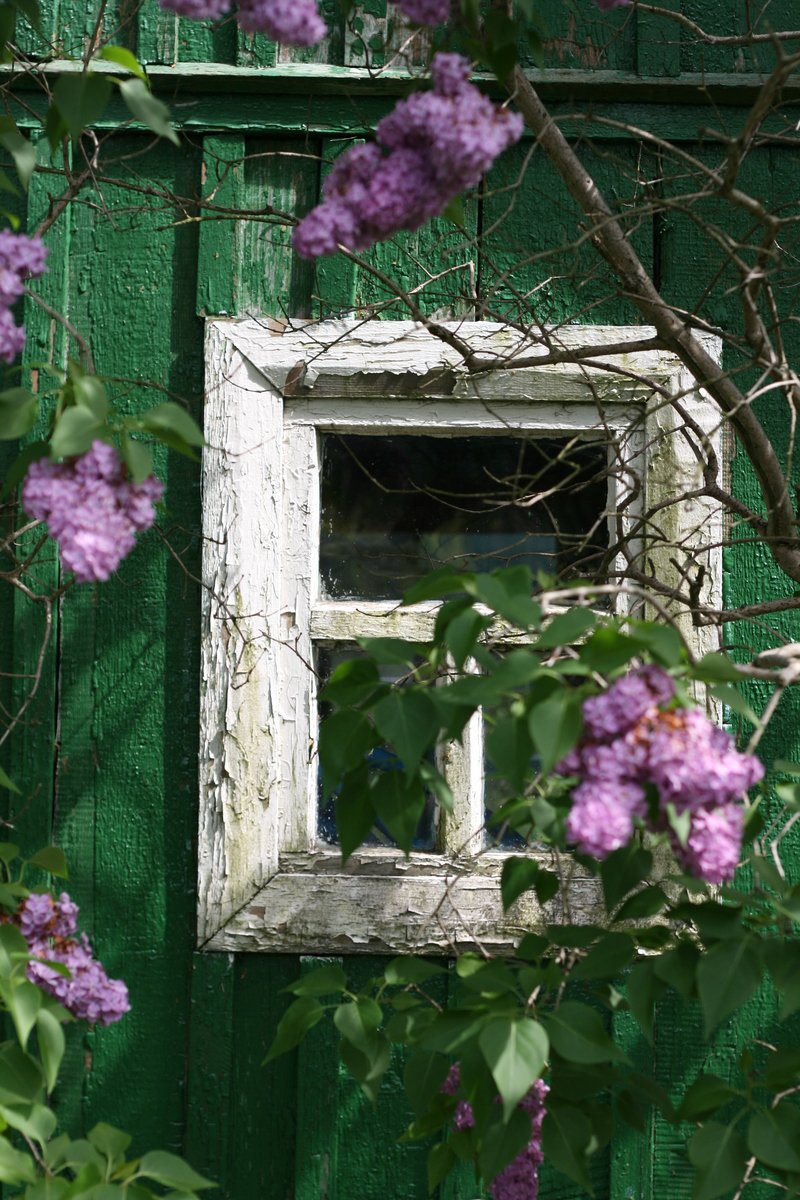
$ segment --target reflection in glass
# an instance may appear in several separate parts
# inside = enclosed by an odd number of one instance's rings
[[[324,434],[322,452],[320,573],[322,594],[329,599],[396,599],[421,576],[443,564],[482,572],[522,564],[558,577],[591,577],[607,544],[607,451],[603,444],[559,438],[379,436]]]
[[[331,646],[319,645],[315,654],[321,692],[332,672],[341,662],[363,656],[358,646],[348,645]],[[323,794],[321,766],[318,775],[318,802],[317,835],[320,842],[335,846],[339,844],[335,815],[336,794],[326,799]],[[437,812],[435,798],[428,792],[424,810],[413,841],[413,849],[431,851],[435,849]],[[369,764],[382,771],[400,770],[402,765],[398,757],[391,751],[378,747],[368,757]],[[396,842],[379,820],[363,844],[367,846],[396,846]],[[404,672],[403,666],[383,665],[380,669],[381,678],[388,683],[396,684],[402,679]],[[321,700],[319,706],[319,719],[323,720],[331,708]]]

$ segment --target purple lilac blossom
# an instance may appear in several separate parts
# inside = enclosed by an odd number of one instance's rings
[[[397,6],[408,20],[419,25],[438,25],[448,20],[451,12],[451,0],[397,0]]]
[[[30,276],[40,276],[45,269],[47,249],[38,237],[30,238],[23,234],[16,234],[4,229],[0,234],[0,359],[11,364],[20,353],[25,343],[25,327],[16,325],[9,308],[24,293],[24,280]]]
[[[248,32],[262,32],[275,41],[283,44],[308,47],[320,41],[327,34],[327,26],[319,12],[315,0],[239,0],[238,20],[241,27]]]
[[[661,709],[674,695],[674,682],[661,668],[650,665],[615,681],[606,691],[583,702],[585,735],[555,768],[559,774],[578,776],[566,825],[566,837],[583,852],[602,859],[629,840],[636,819],[658,832],[669,829],[667,805],[691,815],[687,846],[681,847],[673,836],[676,855],[687,870],[714,884],[732,878],[739,858],[744,818],[740,797],[763,777],[763,766],[755,756],[737,751],[731,736],[717,727],[698,709]],[[645,798],[645,784],[657,789],[658,809],[651,821]]]
[[[92,950],[85,934],[76,939],[78,908],[66,892],[56,900],[48,894],[31,893],[20,905],[17,916],[18,925],[28,944],[30,953],[39,959],[60,963],[68,968],[71,976],[65,977],[44,962],[31,962],[28,967],[28,978],[55,998],[78,1019],[84,1019],[93,1024],[107,1025],[120,1019],[130,1008],[126,985],[120,980],[110,979],[101,964],[93,958]]]
[[[31,516],[47,522],[50,534],[58,542],[65,567],[73,571],[79,583],[108,579],[135,544],[134,534],[150,527],[155,519],[155,506],[164,490],[161,483],[154,475],[135,485],[126,478],[123,465],[115,448],[97,439],[85,455],[61,464],[43,458],[30,465],[22,490],[23,505]]]
[[[567,819],[566,830],[568,839],[576,844],[580,852],[599,858],[604,858],[627,842],[633,833],[633,818],[644,798],[644,792],[636,785],[600,780],[587,779],[573,791],[573,803]]]
[[[522,116],[495,105],[469,82],[470,62],[456,54],[435,54],[431,68],[433,89],[402,100],[377,126],[376,143],[351,147],[337,160],[323,188],[324,202],[309,212],[294,230],[294,248],[302,257],[311,258],[334,252],[338,245],[360,251],[400,230],[413,230],[444,210],[450,200],[461,192],[475,186],[497,156],[522,135]]]
[[[645,666],[613,682],[605,692],[584,701],[583,709],[584,723],[589,736],[599,741],[614,738],[630,729],[651,709],[672,699],[674,692],[674,685],[669,675],[657,667]]]
[[[608,11],[616,7],[627,6],[630,4],[631,0],[594,0],[597,7],[604,11]]]
[[[518,1106],[531,1117],[531,1138],[526,1146],[494,1179],[490,1185],[490,1190],[493,1200],[536,1200],[538,1193],[538,1168],[543,1160],[541,1144],[542,1126],[545,1114],[545,1097],[550,1090],[543,1080],[537,1079]],[[453,1117],[454,1129],[461,1130],[473,1128],[475,1123],[471,1105],[466,1100],[458,1100]],[[460,1072],[458,1062],[451,1067],[440,1091],[454,1096],[460,1087]]]
[[[676,857],[688,871],[710,883],[721,883],[732,878],[739,860],[744,820],[744,813],[741,805],[727,804],[717,808],[702,810],[693,815],[689,837],[685,847],[675,846]]]

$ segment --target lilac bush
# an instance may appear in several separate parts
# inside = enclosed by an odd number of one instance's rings
[[[536,1200],[538,1193],[538,1169],[543,1161],[542,1144],[542,1125],[545,1115],[545,1098],[549,1089],[542,1079],[537,1078],[518,1106],[531,1117],[531,1138],[522,1151],[494,1177],[489,1187],[493,1200]],[[456,1130],[474,1129],[475,1122],[472,1108],[468,1101],[459,1098],[453,1116],[453,1125]],[[460,1086],[460,1070],[457,1062],[451,1068],[441,1088],[445,1094],[456,1095]]]
[[[162,496],[162,482],[152,475],[136,485],[128,479],[117,451],[107,443],[97,439],[86,454],[60,464],[43,458],[30,465],[22,490],[23,505],[31,516],[47,522],[51,536],[58,542],[64,566],[73,572],[79,582],[107,580],[135,545],[135,533],[149,529],[155,518],[155,505]]]
[[[272,39],[283,44],[304,47],[313,46],[327,34],[327,27],[314,0],[240,0],[237,15],[238,22],[247,32],[263,32]],[[162,7],[189,18],[218,20],[230,10],[230,0],[159,0]]]
[[[78,908],[66,892],[56,900],[48,893],[32,893],[21,903],[15,920],[28,945],[30,953],[38,960],[28,965],[28,978],[59,1001],[75,1017],[93,1024],[108,1025],[119,1020],[130,1008],[127,988],[123,981],[109,978],[101,964],[94,958],[91,946],[85,934],[76,935]],[[47,963],[57,963],[69,969],[68,978]]]
[[[763,777],[764,768],[755,756],[737,751],[730,735],[713,724],[703,713],[696,709],[664,708],[674,697],[674,681],[660,668],[651,664],[613,682],[606,691],[583,702],[584,735],[578,746],[556,766],[557,773],[579,776],[566,826],[567,837],[584,853],[603,859],[630,840],[636,820],[653,831],[670,830],[676,855],[685,869],[713,884],[731,879],[739,859],[744,821],[741,796]],[[676,816],[689,815],[689,837],[680,841],[669,822],[669,805]],[[647,799],[646,787],[656,790],[657,804],[654,813]]]
[[[10,364],[17,358],[25,343],[25,327],[17,325],[11,312],[11,306],[23,295],[26,278],[39,276],[44,272],[47,253],[47,249],[38,237],[29,237],[23,234],[15,234],[8,230],[1,230],[0,235],[0,359]]]
[[[338,159],[323,186],[324,201],[309,212],[294,230],[294,247],[301,256],[311,259],[335,252],[340,245],[352,250],[363,250],[401,230],[414,230],[443,210],[455,196],[476,185],[498,155],[522,136],[522,116],[490,101],[469,81],[470,63],[459,54],[435,54],[431,68],[433,89],[404,98],[377,126],[376,142],[352,147]]]

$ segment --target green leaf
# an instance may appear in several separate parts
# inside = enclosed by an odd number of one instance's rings
[[[663,911],[668,901],[667,897],[662,888],[656,885],[651,885],[628,897],[616,913],[615,920],[619,921],[636,920],[652,917]]]
[[[483,615],[470,606],[449,621],[443,635],[443,641],[450,650],[456,669],[461,671],[466,660],[473,652],[481,634],[491,622],[491,618]]]
[[[486,749],[491,760],[498,772],[506,778],[516,792],[523,792],[527,779],[533,775],[532,758],[534,750],[526,720],[520,717],[509,716],[500,719],[489,732],[486,738]]]
[[[370,789],[370,796],[373,809],[404,853],[410,853],[414,838],[425,808],[426,800],[424,791],[419,780],[408,781],[400,771],[387,771],[374,775]]]
[[[275,1036],[262,1065],[265,1065],[280,1055],[292,1049],[300,1043],[308,1031],[316,1025],[324,1014],[324,1010],[316,998],[303,996],[297,999],[290,1005],[280,1020]]]
[[[9,1012],[13,1021],[19,1042],[24,1051],[29,1035],[36,1021],[36,1018],[42,1003],[42,991],[32,983],[23,980],[8,989],[4,997]]]
[[[322,772],[323,796],[328,797],[337,787],[343,774],[355,768],[364,762],[366,755],[376,746],[377,738],[373,726],[362,712],[351,709],[345,709],[326,718],[321,724],[319,739],[319,755]]]
[[[347,979],[344,971],[339,965],[329,964],[310,971],[297,981],[282,990],[298,996],[320,996],[345,991],[347,984]]]
[[[22,187],[27,191],[36,163],[36,153],[32,142],[23,136],[11,118],[5,118],[0,125],[0,143],[11,155]]]
[[[140,1159],[139,1172],[144,1176],[184,1194],[215,1187],[215,1184],[201,1176],[176,1155],[162,1151],[150,1151]]]
[[[65,1040],[63,1031],[60,1023],[52,1013],[46,1009],[41,1008],[36,1015],[36,1029],[39,1054],[46,1079],[47,1092],[52,1092],[55,1087],[65,1047]]]
[[[378,663],[392,665],[400,665],[412,668],[417,659],[425,649],[420,645],[401,638],[379,637],[365,637],[357,639],[359,646]]]
[[[39,1064],[16,1043],[7,1042],[0,1049],[0,1101],[6,1104],[32,1104],[42,1099],[44,1083],[43,1073]]]
[[[714,945],[703,955],[697,968],[697,986],[704,1017],[706,1036],[710,1034],[723,1018],[743,1004],[753,993],[759,985],[762,974],[762,965],[751,938],[746,936],[738,940],[726,940]]]
[[[364,1053],[368,1053],[373,1043],[374,1036],[382,1022],[382,1011],[377,1002],[367,997],[360,997],[356,1000],[347,1002],[338,1006],[334,1013],[334,1023],[342,1037]]]
[[[403,956],[393,959],[385,969],[384,978],[389,985],[398,986],[420,983],[424,983],[445,972],[445,968],[437,963],[420,958]]]
[[[678,1119],[682,1121],[701,1121],[736,1097],[738,1093],[726,1081],[711,1073],[702,1073],[687,1090],[677,1110]]]
[[[0,392],[0,440],[15,440],[26,435],[35,423],[38,412],[38,398],[24,388],[16,387]]]
[[[552,694],[548,699],[532,708],[529,715],[529,730],[541,760],[541,769],[544,774],[548,774],[554,764],[566,755],[578,740],[582,726],[581,700],[578,693],[566,688],[562,688]]]
[[[119,89],[125,103],[134,118],[139,121],[158,135],[165,137],[176,145],[180,145],[178,136],[170,120],[170,113],[168,107],[155,97],[144,82],[139,77],[120,83]]]
[[[598,628],[580,649],[579,654],[580,661],[587,664],[592,670],[604,674],[614,671],[626,664],[641,651],[641,646],[637,640],[626,635],[610,625],[605,625]]]
[[[776,940],[768,943],[764,947],[768,969],[776,985],[783,994],[779,1019],[785,1020],[800,1008],[800,944],[793,940]]]
[[[748,1154],[744,1137],[733,1127],[714,1122],[708,1122],[696,1132],[689,1143],[688,1152],[690,1160],[697,1169],[693,1192],[693,1200],[712,1200],[733,1189],[739,1184],[745,1171]]]
[[[35,31],[42,33],[41,16],[38,0],[12,0],[14,7],[21,13],[22,13]]]
[[[742,678],[741,672],[727,655],[717,652],[708,652],[691,670],[691,677],[702,682],[711,683],[741,682]]]
[[[122,435],[120,452],[122,459],[133,482],[140,483],[153,473],[153,458],[149,447],[143,443],[132,438],[128,433]]]
[[[18,795],[21,795],[21,790],[10,778],[2,767],[0,767],[0,786]]]
[[[593,1191],[588,1168],[588,1151],[592,1138],[591,1124],[585,1114],[577,1108],[559,1104],[549,1106],[542,1126],[542,1146],[545,1160],[591,1195]]]
[[[452,223],[458,228],[463,230],[466,226],[466,222],[463,198],[459,195],[450,200],[446,206],[442,211],[441,216],[446,220]]]
[[[185,408],[175,402],[167,401],[142,413],[140,420],[144,428],[153,433],[173,433],[189,446],[202,447],[206,442],[198,424]]]
[[[87,1139],[108,1161],[112,1170],[124,1161],[126,1152],[132,1141],[131,1135],[103,1122],[98,1122],[87,1135]]]
[[[55,846],[49,846],[40,850],[27,860],[28,865],[39,868],[59,878],[68,879],[69,877],[65,853],[61,849]]]
[[[573,969],[572,978],[576,980],[603,979],[616,978],[635,956],[636,950],[633,940],[628,934],[611,932],[605,935]]]
[[[103,60],[115,63],[136,76],[146,82],[146,75],[144,69],[137,58],[126,48],[120,46],[106,45],[100,51],[98,57]]]
[[[87,71],[80,74],[66,74],[61,76],[53,91],[53,100],[73,142],[78,140],[85,129],[98,119],[104,112],[110,97],[112,85],[108,78],[91,71]]]
[[[99,421],[88,409],[76,406],[65,409],[55,426],[51,439],[51,455],[55,458],[70,457],[84,454],[89,450],[94,440],[101,437],[106,431],[105,423]]]
[[[541,1024],[529,1018],[514,1019],[503,1017],[491,1021],[482,1031],[478,1040],[482,1055],[491,1072],[502,1101],[503,1119],[507,1122],[515,1108],[541,1074],[546,1063],[549,1050],[548,1036]]]
[[[644,959],[633,967],[626,980],[626,993],[630,1008],[646,1039],[652,1043],[655,1008],[656,1002],[666,989],[666,983],[656,975],[654,959]]]
[[[800,1078],[800,1048],[789,1049],[782,1047],[770,1055],[765,1072],[765,1083],[771,1089],[777,1091],[796,1086]]]
[[[28,444],[23,449],[7,470],[0,493],[0,497],[5,498],[11,494],[23,478],[29,465],[33,462],[49,456],[50,448],[49,443],[44,441],[39,441]]]
[[[376,664],[368,659],[360,658],[343,661],[333,671],[328,682],[320,694],[320,699],[342,706],[356,706],[369,698],[382,683]]]
[[[408,772],[414,771],[428,746],[434,741],[439,725],[436,709],[430,699],[422,691],[406,689],[394,689],[374,707],[373,716],[379,733],[392,744],[400,759],[404,770]]]
[[[501,894],[504,911],[507,911],[520,895],[533,888],[542,870],[541,866],[532,859],[523,857],[509,856],[504,859],[501,876]]]
[[[536,643],[537,649],[551,649],[563,646],[570,646],[596,625],[597,619],[594,613],[588,608],[574,608],[556,616],[549,622]]]
[[[800,1110],[785,1103],[781,1103],[776,1108],[755,1114],[749,1124],[747,1138],[750,1151],[765,1165],[776,1170],[800,1173]]]
[[[652,865],[652,854],[631,842],[610,854],[600,865],[600,873],[606,908],[610,913],[630,891],[648,876]]]
[[[14,1186],[24,1183],[34,1183],[36,1179],[36,1172],[32,1158],[27,1154],[15,1149],[4,1136],[0,1136],[0,1182],[7,1183]]]
[[[460,573],[455,571],[450,567],[441,567],[430,573],[404,593],[403,600],[403,605],[411,605],[428,600],[447,597],[454,593],[463,593],[466,583],[474,581],[475,576],[467,572]]]
[[[435,1052],[419,1050],[410,1056],[404,1068],[403,1077],[406,1093],[416,1117],[420,1118],[426,1112],[431,1101],[440,1091],[449,1071],[449,1062],[444,1056]]]
[[[557,1011],[542,1016],[542,1021],[549,1035],[552,1045],[561,1057],[570,1062],[591,1063],[625,1060],[625,1056],[609,1037],[597,1012],[577,1001],[567,1001],[562,1003]]]
[[[348,775],[336,800],[335,811],[343,863],[347,861],[352,854],[364,841],[372,829],[375,818],[367,772],[365,767]]]
[[[62,139],[68,135],[68,128],[56,104],[51,102],[46,114],[44,126],[44,130],[52,153],[55,154],[61,145]]]
[[[432,1146],[428,1153],[427,1162],[427,1171],[428,1189],[430,1194],[445,1179],[457,1162],[457,1158],[449,1144],[440,1142]]]
[[[96,375],[87,375],[75,364],[71,364],[69,373],[72,385],[72,390],[75,401],[78,406],[86,409],[93,415],[97,422],[104,422],[110,410],[110,406],[106,389],[102,381]]]
[[[730,684],[720,684],[709,688],[710,693],[756,728],[760,728],[761,722],[758,716],[736,687]]]

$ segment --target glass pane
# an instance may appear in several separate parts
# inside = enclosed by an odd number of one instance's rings
[[[332,673],[341,662],[359,657],[361,652],[357,646],[348,645],[332,646],[319,645],[316,652],[316,660],[320,692]],[[339,845],[339,839],[335,817],[335,795],[324,799],[320,767],[318,781],[318,805],[317,834],[320,841],[329,845]],[[435,799],[432,794],[427,793],[425,807],[413,841],[413,849],[431,851],[436,850],[437,812]],[[369,755],[369,762],[375,767],[383,771],[400,770],[400,760],[390,751],[378,748]],[[396,842],[379,821],[363,845],[368,846],[395,846]],[[404,673],[401,666],[384,665],[380,668],[381,678],[390,683],[397,683]],[[331,707],[320,701],[319,706],[319,716],[322,720]]]
[[[607,544],[607,452],[602,444],[552,438],[391,436],[327,435],[323,437],[322,453],[320,574],[322,595],[331,599],[395,599],[428,571],[444,564],[481,571],[522,564],[560,577],[591,577]]]

